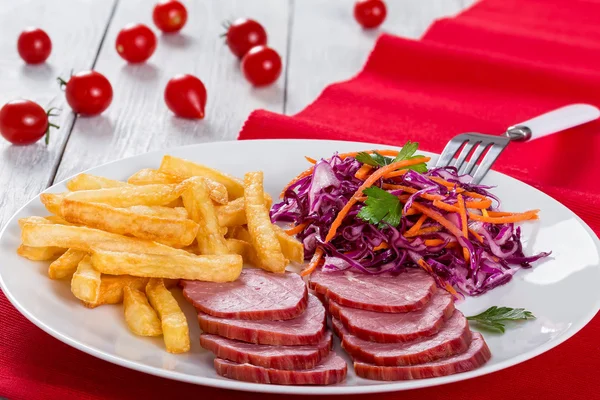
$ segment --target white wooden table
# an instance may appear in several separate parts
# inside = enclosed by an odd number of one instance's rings
[[[55,182],[105,162],[154,150],[195,143],[235,139],[244,121],[252,110],[259,108],[293,115],[306,106],[330,83],[349,78],[360,70],[381,31],[417,39],[436,18],[456,14],[475,0],[387,0],[388,17],[379,29],[364,32],[352,17],[354,0],[183,0],[189,12],[188,22],[180,34],[160,35],[152,23],[152,8],[156,0],[0,0],[0,105],[17,98],[31,99],[45,107],[54,106],[63,110],[58,123],[61,128],[52,132],[49,147],[42,140],[32,146],[14,146],[0,138],[0,227],[27,201]],[[277,83],[268,88],[254,89],[244,79],[239,70],[239,63],[219,37],[223,30],[221,23],[239,17],[248,17],[260,21],[268,32],[270,46],[279,51],[284,63],[284,70]],[[91,68],[103,73],[113,84],[114,96],[111,106],[101,116],[88,118],[73,115],[56,83],[56,77]],[[162,101],[165,83],[177,73],[192,73],[204,81],[208,92],[207,117],[199,122],[175,118]],[[128,22],[144,22],[158,33],[158,47],[151,59],[143,65],[129,65],[119,57],[114,47],[117,32]],[[39,26],[49,34],[53,43],[52,53],[46,64],[28,67],[18,56],[16,45],[18,35],[26,26]]]

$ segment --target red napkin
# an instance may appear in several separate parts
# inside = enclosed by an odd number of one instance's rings
[[[329,86],[311,106],[292,118],[257,110],[250,116],[240,135],[240,139],[269,138],[312,138],[356,140],[401,145],[408,139],[420,141],[422,149],[439,152],[450,137],[462,132],[475,131],[494,134],[502,133],[508,126],[568,103],[583,102],[600,105],[600,2],[596,0],[485,0],[455,18],[437,21],[421,41],[416,42],[385,35],[379,39],[363,71],[354,80]],[[80,352],[54,339],[31,324],[0,293],[0,395],[12,399],[154,399],[192,397],[231,399],[252,399],[258,395],[203,387],[166,380],[119,367]],[[590,399],[598,396],[597,372],[600,367],[600,320],[598,316],[574,338],[550,352],[515,367],[479,378],[439,387],[379,395],[379,399],[527,399],[547,398]],[[600,161],[593,154],[600,151],[600,123],[591,124],[529,143],[511,143],[495,168],[535,186],[555,197],[579,214],[596,232],[600,232],[600,190],[593,172],[600,171]],[[344,396],[349,399],[366,399],[373,396]],[[275,395],[259,395],[263,399],[276,399]]]

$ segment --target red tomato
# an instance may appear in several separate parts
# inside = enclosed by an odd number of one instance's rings
[[[24,61],[29,64],[36,64],[44,62],[50,55],[52,48],[51,40],[45,31],[37,28],[28,28],[19,35],[17,46],[19,54]]]
[[[46,143],[48,143],[49,124],[48,115],[44,109],[36,103],[28,100],[14,100],[4,105],[0,110],[0,132],[6,140],[16,145],[28,145],[36,142],[46,134]]]
[[[354,10],[354,16],[360,25],[368,29],[377,27],[385,20],[387,12],[385,3],[381,0],[359,0],[355,3]]]
[[[207,99],[207,94],[206,89],[201,80],[194,76],[187,74],[182,74],[174,77],[167,83],[164,94],[164,98],[167,105],[170,110],[180,117],[194,119],[203,119],[205,114],[204,111]]]
[[[66,84],[65,90],[67,102],[74,112],[80,114],[90,116],[99,114],[106,110],[111,103],[113,95],[112,86],[105,76],[95,71],[85,71],[73,75],[67,83],[59,79],[62,84]]]
[[[251,49],[242,59],[241,66],[243,73],[247,80],[255,86],[262,86],[271,84],[279,77],[282,67],[281,59],[278,53],[274,50],[265,46],[258,46]]]
[[[127,24],[119,33],[116,40],[116,49],[120,56],[130,63],[138,63],[146,61],[154,52],[156,48],[157,42],[155,34],[146,25],[140,24]]]
[[[158,29],[166,33],[176,32],[182,29],[187,20],[187,11],[184,5],[180,2],[176,0],[165,0],[156,4],[153,10],[153,20]]]
[[[267,35],[265,30],[260,23],[250,19],[240,18],[229,25],[226,35],[226,41],[228,46],[234,55],[241,59],[253,46],[266,45],[267,41]]]

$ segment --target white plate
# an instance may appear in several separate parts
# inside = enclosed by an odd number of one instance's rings
[[[563,205],[534,188],[502,174],[491,172],[484,183],[499,186],[493,191],[502,199],[504,209],[511,210],[541,209],[539,222],[523,224],[526,255],[552,249],[552,257],[536,264],[533,269],[520,271],[511,282],[483,296],[460,302],[457,307],[467,315],[480,312],[493,305],[523,307],[533,312],[538,318],[509,329],[504,335],[484,334],[494,357],[484,366],[474,371],[438,378],[400,382],[381,382],[356,378],[350,363],[348,377],[345,383],[333,386],[301,387],[255,384],[228,380],[217,376],[212,365],[212,355],[199,347],[199,329],[192,306],[179,299],[191,325],[192,351],[183,355],[174,355],[166,353],[161,339],[136,338],[125,326],[121,306],[103,306],[93,310],[86,309],[71,295],[68,282],[52,281],[46,277],[47,263],[29,261],[16,255],[20,234],[17,219],[28,216],[47,214],[37,197],[18,211],[2,232],[0,239],[0,283],[4,292],[17,309],[36,325],[56,338],[78,349],[121,366],[172,379],[222,388],[261,392],[300,394],[349,394],[393,391],[437,385],[463,380],[493,372],[519,363],[545,352],[566,340],[582,328],[600,309],[600,242],[587,225]],[[125,179],[140,168],[158,168],[162,155],[169,154],[200,162],[237,176],[252,170],[265,171],[266,189],[274,198],[288,181],[308,166],[303,156],[328,157],[336,151],[342,152],[373,148],[390,147],[357,143],[328,141],[270,140],[203,144],[150,153],[114,162],[87,171],[114,179]],[[63,181],[47,191],[52,192],[66,191],[65,185]]]

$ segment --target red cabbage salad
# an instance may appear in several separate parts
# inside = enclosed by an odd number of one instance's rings
[[[422,268],[436,279],[437,284],[455,295],[478,295],[508,282],[519,268],[531,268],[531,263],[550,254],[545,252],[528,256],[524,254],[520,229],[514,223],[538,219],[538,210],[519,212],[501,212],[499,199],[489,192],[490,186],[470,184],[471,176],[459,174],[455,167],[427,169],[429,158],[415,154],[418,144],[409,142],[400,150],[378,150],[334,155],[328,159],[315,160],[307,158],[314,165],[289,183],[281,195],[282,200],[270,209],[273,222],[293,224],[286,232],[296,236],[303,243],[306,259],[312,260],[302,274],[307,275],[319,267],[329,271],[353,270],[369,274],[379,274],[385,272],[399,273],[408,268]]]

